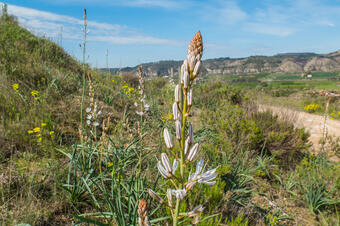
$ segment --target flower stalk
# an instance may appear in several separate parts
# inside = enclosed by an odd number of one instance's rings
[[[171,211],[172,225],[177,226],[179,219],[187,218],[191,219],[192,223],[198,223],[200,214],[205,210],[202,205],[197,206],[191,210],[187,210],[186,213],[180,213],[181,203],[188,197],[187,195],[197,183],[211,185],[216,183],[215,178],[217,177],[216,170],[217,168],[205,171],[206,165],[204,165],[204,160],[200,160],[196,165],[196,172],[190,175],[188,168],[193,164],[199,150],[199,143],[193,144],[193,129],[191,124],[186,128],[188,118],[193,102],[193,84],[199,73],[201,65],[201,59],[203,51],[203,44],[201,34],[199,30],[189,44],[188,54],[181,67],[181,80],[180,84],[176,85],[174,92],[173,117],[175,121],[177,146],[173,144],[169,131],[166,127],[163,134],[166,146],[174,156],[172,167],[169,156],[162,152],[161,159],[158,161],[157,166],[160,173],[165,179],[171,181],[170,186],[174,186],[174,190],[168,187],[166,197],[163,198],[168,200],[168,207]],[[179,176],[176,172],[177,168],[180,168]],[[175,207],[173,203],[174,196],[176,200]],[[180,92],[182,96],[180,99]]]

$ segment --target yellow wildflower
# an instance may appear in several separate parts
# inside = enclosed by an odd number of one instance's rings
[[[42,137],[39,137],[37,141],[40,143],[42,141]]]
[[[51,137],[54,133],[54,131],[50,131],[49,135],[50,133]]]
[[[28,130],[28,132],[27,130],[28,134],[32,134],[33,132],[33,130]]]
[[[304,110],[308,111],[309,112],[314,112],[318,109],[320,105],[316,104],[308,104],[310,105],[306,105],[304,108]]]
[[[16,83],[12,85],[13,91],[14,89],[17,93],[19,86],[20,85]]]
[[[113,166],[113,162],[108,162],[108,165],[106,166],[111,167]]]
[[[36,137],[41,137],[41,133],[40,133],[36,135],[38,136]]]
[[[37,127],[33,129],[33,132],[37,133],[41,131],[40,127]]]
[[[163,122],[168,121],[166,120],[171,120],[173,116],[173,114],[169,113],[171,114],[165,115],[167,116],[162,116],[161,118]]]
[[[45,123],[41,123],[41,127],[44,127],[48,124]]]
[[[39,91],[35,90],[33,90],[32,92],[31,90],[31,95],[34,96],[34,97],[39,95]]]

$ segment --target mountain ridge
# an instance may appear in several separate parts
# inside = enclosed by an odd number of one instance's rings
[[[340,71],[340,50],[325,54],[318,54],[310,52],[294,53],[281,53],[271,56],[252,56],[241,58],[237,58],[223,57],[203,60],[202,63],[201,73],[203,76],[208,75],[243,75],[265,73],[286,73],[333,72]],[[178,76],[179,69],[183,61],[167,60],[160,61],[141,64],[146,75],[151,77],[164,76]],[[137,66],[133,67],[115,68],[109,68],[110,74],[129,73],[137,73]],[[109,70],[106,68],[101,68],[102,71]]]

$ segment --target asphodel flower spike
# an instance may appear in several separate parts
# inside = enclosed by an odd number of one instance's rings
[[[171,150],[170,153],[174,155],[174,160],[171,167],[169,157],[164,153],[161,154],[161,160],[156,164],[160,173],[165,179],[169,179],[172,183],[167,183],[168,186],[166,194],[171,213],[172,225],[177,226],[180,220],[184,222],[189,216],[192,224],[198,224],[200,220],[200,214],[204,209],[202,205],[197,206],[191,210],[184,210],[186,205],[182,205],[183,200],[187,198],[188,194],[192,189],[196,183],[211,185],[215,184],[216,172],[217,168],[204,172],[205,165],[203,160],[199,161],[196,166],[196,171],[191,174],[187,171],[191,169],[192,163],[198,154],[200,144],[197,143],[193,145],[193,128],[191,124],[187,127],[189,114],[193,103],[193,90],[194,80],[199,74],[201,66],[201,59],[203,51],[202,34],[198,31],[190,43],[188,49],[188,54],[181,67],[180,77],[180,84],[176,85],[174,92],[174,102],[172,106],[173,114],[175,122],[176,137],[178,144],[175,149],[168,130],[164,128],[164,138],[167,148]],[[176,168],[180,168],[179,173],[175,174]],[[172,200],[172,196],[176,196],[176,200]],[[159,198],[151,192],[152,195],[157,199]]]

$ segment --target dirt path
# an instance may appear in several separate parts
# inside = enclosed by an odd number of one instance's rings
[[[293,122],[296,127],[300,128],[305,127],[307,131],[311,134],[310,140],[313,144],[314,150],[320,150],[319,141],[323,136],[324,124],[325,120],[324,116],[317,115],[285,108],[281,107],[263,105],[259,105],[259,110],[262,111],[269,109],[275,114],[276,114],[281,118]],[[327,118],[325,126],[328,135],[338,137],[340,137],[340,121]]]

